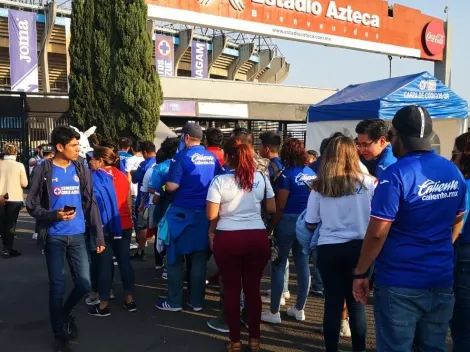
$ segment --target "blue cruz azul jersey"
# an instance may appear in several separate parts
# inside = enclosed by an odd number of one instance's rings
[[[392,146],[389,144],[384,150],[381,155],[376,167],[375,174],[376,177],[380,180],[382,176],[382,174],[390,165],[394,164],[397,160],[395,156],[393,155]]]
[[[167,181],[180,185],[174,196],[173,205],[179,207],[188,209],[195,208],[204,208],[206,205],[206,199],[209,186],[215,175],[219,173],[220,169],[220,165],[215,155],[201,146],[194,146],[176,154],[172,159]]]
[[[74,219],[69,221],[59,221],[55,222],[50,226],[49,233],[52,235],[64,235],[66,236],[82,234],[85,232],[85,222],[82,205],[82,199],[80,191],[80,181],[74,165],[71,162],[70,165],[65,168],[53,165],[52,176],[52,187],[51,204],[50,209],[55,210],[62,209],[66,206],[76,207],[76,215]]]
[[[453,285],[453,260],[452,227],[456,216],[466,211],[466,184],[460,171],[454,164],[432,152],[409,153],[392,165],[383,173],[373,198],[371,216],[380,220],[392,222],[390,231],[376,262],[376,281],[378,285],[414,288],[426,288],[449,287]]]
[[[311,185],[316,176],[315,172],[310,167],[306,166],[304,167],[289,167],[284,169],[277,182],[277,189],[283,189],[289,191],[288,199],[284,210],[284,214],[301,214],[306,209],[310,192],[309,187],[305,184]]]

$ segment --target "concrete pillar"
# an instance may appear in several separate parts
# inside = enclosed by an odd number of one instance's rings
[[[212,55],[210,56],[209,65],[209,75],[210,77],[212,67],[217,60],[223,53],[227,45],[228,41],[226,36],[225,35],[221,35],[221,36],[214,37],[212,41]]]
[[[55,2],[50,2],[45,6],[44,10],[46,19],[43,37],[41,41],[41,46],[39,56],[39,64],[41,67],[41,75],[43,91],[49,94],[50,90],[49,74],[48,59],[48,54],[47,47],[49,43],[52,33],[56,17],[57,11],[57,6]]]
[[[239,45],[239,54],[238,59],[233,62],[229,67],[228,74],[228,80],[235,80],[237,74],[242,66],[249,61],[249,60],[254,53],[255,49],[255,47],[254,43],[245,43]]]
[[[247,73],[247,81],[253,82],[256,79],[257,75],[268,67],[274,58],[275,54],[274,50],[270,49],[265,49],[258,52],[259,62],[251,69]]]
[[[156,26],[156,22],[153,20],[147,20],[147,30],[151,37],[152,39],[154,34]]]
[[[453,29],[451,24],[448,21],[444,23],[446,34],[446,46],[444,50],[444,60],[441,62],[435,62],[434,67],[434,76],[447,86],[450,87],[451,85],[451,77],[452,73],[451,69],[452,57],[452,49]]]
[[[277,57],[272,60],[269,70],[267,70],[259,77],[258,82],[263,83],[281,83],[287,78],[290,68],[290,64],[287,63],[284,57]]]
[[[176,77],[179,64],[183,56],[191,46],[194,35],[194,30],[192,29],[188,29],[181,31],[179,34],[179,43],[178,47],[175,48],[174,67],[174,71]]]

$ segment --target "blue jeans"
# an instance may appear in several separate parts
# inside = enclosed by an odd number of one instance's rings
[[[190,302],[194,308],[202,308],[205,294],[205,287],[207,264],[207,250],[195,252],[185,255],[190,265],[189,283],[190,283]],[[173,307],[182,307],[183,302],[183,255],[176,255],[176,260],[174,264],[167,264],[168,290],[168,303]]]
[[[450,319],[453,313],[454,301],[453,288],[416,289],[380,286],[376,286],[374,292],[374,311],[376,327],[377,350],[381,352],[407,352],[411,351],[414,339],[419,347],[420,352],[447,352],[446,339]]]
[[[114,254],[120,270],[123,286],[124,296],[133,295],[134,291],[134,272],[131,264],[129,247],[130,245],[132,233],[132,229],[124,230],[123,231],[121,239],[112,239],[106,238],[106,248],[102,253],[98,254],[94,251],[91,252],[91,278],[93,290],[99,293],[100,300],[109,301],[110,297],[110,292],[112,285],[114,274],[113,254]]]
[[[324,286],[323,288],[323,283],[318,266],[318,261],[317,248],[312,251],[311,257],[314,268],[313,283],[313,287],[314,291],[319,292],[323,292]]]
[[[284,288],[286,265],[291,248],[293,252],[294,262],[296,268],[298,288],[296,305],[297,309],[303,309],[307,300],[310,284],[309,256],[302,253],[302,248],[296,238],[296,223],[298,215],[292,215],[284,214],[277,226],[274,233],[279,249],[279,265],[272,264],[271,291],[271,303],[270,307],[272,311],[280,311],[280,302]]]
[[[470,351],[470,245],[462,245],[457,248],[457,260],[454,272],[454,281],[455,305],[453,315],[451,322],[451,330],[453,342],[453,352],[466,352]]]
[[[46,260],[49,278],[49,309],[51,325],[55,335],[62,335],[65,320],[71,313],[73,309],[90,289],[90,274],[87,249],[86,243],[84,235],[65,236],[55,236],[49,235],[46,240],[45,251]],[[74,282],[74,287],[64,304],[63,297],[65,293],[65,288],[64,269],[65,263],[64,258],[66,258],[68,263],[71,275]]]

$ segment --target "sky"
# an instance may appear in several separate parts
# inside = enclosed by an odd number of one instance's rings
[[[282,84],[341,89],[351,84],[359,83],[389,78],[389,60],[386,55],[382,55],[305,43],[275,39],[274,41],[290,65],[290,71],[288,77]],[[424,13],[438,18],[445,19],[444,9],[447,3],[449,7],[449,19],[453,28],[453,44],[452,77],[451,88],[464,99],[470,102],[470,0],[396,0],[389,3],[396,3],[418,9]],[[426,71],[434,75],[434,63],[412,59],[401,59],[395,56],[392,62],[392,76],[398,76]]]

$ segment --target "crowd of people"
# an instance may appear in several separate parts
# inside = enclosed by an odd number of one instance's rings
[[[155,267],[167,281],[167,297],[156,302],[156,309],[173,312],[189,309],[198,312],[204,309],[206,279],[217,273],[220,291],[220,315],[206,323],[211,329],[229,333],[228,351],[241,351],[240,325],[245,325],[249,332],[249,351],[261,351],[261,322],[281,324],[281,309],[291,297],[289,289],[289,256],[293,259],[297,276],[296,300],[285,312],[298,321],[306,320],[305,306],[310,292],[324,298],[323,334],[326,352],[338,351],[339,336],[351,337],[352,351],[365,351],[367,330],[365,306],[373,289],[377,348],[378,352],[447,351],[446,336],[450,325],[455,352],[470,352],[470,285],[470,224],[466,223],[466,212],[470,198],[470,132],[456,138],[451,162],[436,154],[431,148],[432,120],[425,108],[410,105],[398,111],[390,125],[379,119],[361,121],[356,127],[357,139],[337,133],[322,141],[320,151],[306,151],[302,141],[294,138],[284,139],[276,132],[262,132],[256,152],[252,134],[247,128],[236,128],[226,141],[220,129],[211,128],[204,132],[198,124],[186,123],[181,137],[167,138],[158,149],[151,141],[140,142],[132,149],[130,139],[122,138],[116,143],[95,143],[93,150],[82,158],[79,154],[80,134],[66,126],[55,127],[50,144],[41,148],[42,157],[34,161],[26,208],[36,220],[37,240],[44,250],[49,276],[49,313],[57,351],[70,351],[69,342],[77,337],[78,329],[72,311],[85,295],[90,315],[102,317],[110,316],[109,300],[113,298],[114,261],[118,265],[123,285],[123,306],[130,312],[137,311],[132,260],[146,261],[147,241],[155,235]],[[0,170],[0,228],[6,258],[20,255],[13,247],[14,225],[23,201],[22,189],[28,185],[24,166],[16,162],[16,148],[7,146]],[[63,272],[66,258],[75,284],[64,304],[65,283]],[[271,282],[267,297],[261,297],[260,285],[264,270],[270,263]],[[183,281],[187,281],[189,302],[183,302]],[[132,257],[130,251],[133,232],[137,239],[137,248]],[[262,312],[262,302],[269,303],[269,310]]]

